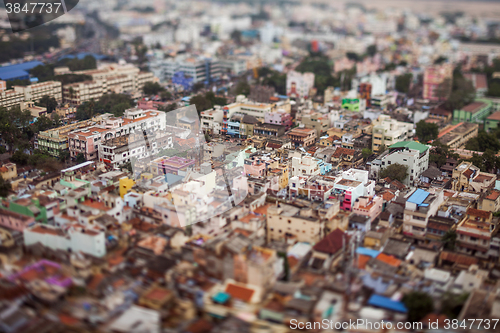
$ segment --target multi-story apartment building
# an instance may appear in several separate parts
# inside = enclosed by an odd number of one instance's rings
[[[184,76],[188,76],[193,79],[193,83],[202,82],[210,82],[219,78],[222,74],[222,69],[219,60],[212,58],[206,58],[200,57],[198,58],[192,57],[179,56],[175,58],[171,58],[150,63],[150,69],[162,82],[167,81],[172,79],[176,73],[182,72]]]
[[[107,86],[107,80],[96,80],[94,81],[87,81],[68,84],[63,87],[63,99],[65,103],[69,103],[73,105],[79,105],[85,102],[92,100],[98,100],[108,91]]]
[[[141,159],[154,156],[162,150],[160,149],[168,149],[173,148],[173,138],[172,134],[162,131],[155,132],[143,133],[138,132],[118,137],[114,137],[99,144],[98,147],[99,160],[114,168],[129,162],[134,159]]]
[[[312,88],[314,87],[314,83],[315,77],[314,73],[306,72],[307,73],[302,73],[295,71],[291,71],[287,73],[286,90],[287,96],[298,98],[308,97]]]
[[[372,151],[379,151],[382,146],[387,147],[401,141],[406,141],[412,138],[414,134],[413,129],[414,125],[410,123],[400,122],[394,119],[387,115],[381,115],[373,122],[372,139]]]
[[[478,202],[478,209],[484,210],[486,211],[495,212],[500,211],[500,191],[495,189],[482,197]]]
[[[381,167],[384,168],[392,164],[399,164],[407,166],[407,176],[402,183],[406,185],[414,184],[412,183],[418,179],[423,172],[428,169],[429,157],[429,146],[424,145],[414,141],[404,141],[391,145],[389,148],[389,154],[384,155],[381,159]]]
[[[433,101],[445,100],[451,92],[451,81],[453,74],[453,66],[450,64],[441,64],[427,67],[424,73],[423,88],[423,98]],[[450,80],[450,84],[446,87],[442,83],[446,80]],[[447,87],[447,92],[442,90]]]
[[[444,195],[442,190],[436,191],[433,193],[420,189],[415,189],[407,198],[405,204],[403,226],[403,233],[419,240],[424,240],[427,228],[427,224],[431,216],[435,215],[439,207],[444,202]]]
[[[457,235],[456,246],[457,251],[467,254],[477,256],[484,259],[488,259],[488,252],[490,249],[491,238],[496,226],[492,221],[492,212],[472,208],[468,208],[464,217],[458,226],[456,230]]]
[[[121,118],[112,117],[102,120],[100,124],[77,130],[72,132],[68,135],[70,156],[74,158],[81,152],[87,160],[96,160],[98,157],[98,145],[102,142],[111,138],[121,136],[132,133],[146,131],[150,132],[161,131],[165,131],[166,127],[166,121],[165,112],[153,110],[131,109],[125,110],[124,116]]]
[[[365,108],[371,108],[371,97],[372,85],[369,83],[360,83],[358,88],[358,92],[360,96],[360,98],[365,100],[366,102]]]
[[[278,241],[285,241],[286,243],[293,244],[297,242],[306,242],[312,244],[319,242],[323,238],[324,228],[324,224],[320,219],[316,212],[311,207],[302,208],[282,203],[279,203],[275,206],[270,206],[267,211],[267,242]]]
[[[292,157],[292,176],[313,175],[319,175],[319,174],[323,175],[328,172],[332,170],[332,166],[330,163],[326,163],[322,160],[309,156],[302,157]]]
[[[294,128],[290,131],[289,131],[287,135],[291,142],[294,147],[307,147],[313,145],[316,141],[317,136],[316,134],[316,130],[314,129],[300,128]]]
[[[39,101],[42,97],[46,95],[50,97],[54,97],[56,101],[61,102],[62,98],[61,82],[57,81],[45,81],[47,82],[36,83],[26,86],[14,86],[13,89],[6,90],[0,91],[0,106],[7,107],[11,107],[19,104],[23,102],[29,102],[27,101],[35,102]]]
[[[68,137],[69,133],[76,130],[85,128],[95,124],[97,119],[91,120],[86,120],[52,129],[45,131],[39,132],[36,137],[35,144],[35,148],[40,150],[46,152],[52,156],[59,157],[64,152],[68,152]]]
[[[153,73],[140,71],[140,69],[134,66],[128,65],[121,66],[116,64],[100,69],[77,71],[73,73],[76,74],[88,75],[92,77],[92,80],[88,81],[69,84],[65,85],[62,91],[64,102],[77,105],[93,99],[97,100],[105,94],[110,93],[128,93],[134,96],[138,96],[146,82],[151,82],[155,80]]]
[[[289,196],[292,198],[305,197],[309,200],[320,201],[327,201],[334,190],[335,178],[328,177],[314,176],[293,176],[289,182]],[[341,205],[338,205],[339,210]]]

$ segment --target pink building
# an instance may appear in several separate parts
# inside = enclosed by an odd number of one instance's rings
[[[290,114],[282,110],[278,110],[277,112],[266,112],[264,118],[266,124],[278,125],[285,126],[287,132],[291,127],[292,125],[292,118]]]
[[[246,159],[244,163],[244,171],[247,176],[261,177],[265,176],[266,172],[266,164],[259,160]]]
[[[450,64],[443,64],[441,65],[436,65],[426,68],[424,75],[423,86],[423,98],[428,99],[432,101],[445,100],[448,96],[451,91],[451,82],[453,74],[453,66]],[[446,79],[450,79],[450,83],[448,87],[448,91],[441,93],[439,87]]]
[[[0,209],[0,227],[5,227],[8,229],[16,230],[21,232],[26,228],[36,223],[34,217],[32,217],[4,209]]]
[[[362,196],[357,199],[354,203],[352,211],[357,214],[369,217],[372,223],[378,215],[382,212],[383,198],[380,196],[376,196],[372,197]]]

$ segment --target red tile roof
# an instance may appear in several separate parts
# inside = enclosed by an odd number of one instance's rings
[[[342,248],[343,244],[347,245],[349,241],[349,236],[345,234],[342,230],[337,228],[333,231],[327,235],[313,247],[314,250],[320,252],[330,254],[335,254]]]
[[[234,298],[242,300],[246,302],[250,301],[255,291],[252,289],[244,287],[229,283],[226,287],[225,291],[229,294]]]
[[[488,218],[491,216],[491,212],[486,211],[472,208],[468,208],[466,214],[483,218]]]

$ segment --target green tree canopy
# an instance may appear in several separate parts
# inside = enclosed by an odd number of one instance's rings
[[[417,123],[416,130],[416,134],[420,142],[425,143],[431,140],[435,140],[437,137],[439,133],[439,128],[437,124],[432,123],[428,123],[424,120],[422,120]]]
[[[411,82],[413,78],[413,74],[409,73],[401,75],[400,75],[396,77],[395,88],[398,92],[407,93],[409,92]]]
[[[368,148],[363,148],[362,151],[362,156],[364,160],[365,160],[373,154],[372,150]]]
[[[86,159],[83,153],[78,153],[76,157],[76,163],[79,164],[86,162]]]
[[[6,180],[1,176],[0,177],[0,197],[6,197],[8,196],[11,189],[11,183]]]
[[[243,95],[248,96],[250,93],[250,85],[244,80],[240,81],[239,81],[235,89],[235,95]]]
[[[165,88],[161,86],[158,82],[146,82],[143,87],[142,89],[145,95],[157,95],[166,90],[165,89]]]
[[[466,143],[466,149],[476,151],[484,152],[488,149],[497,152],[500,150],[500,143],[497,137],[493,134],[486,133],[485,131],[479,131],[478,136],[474,138],[469,139]]]
[[[58,105],[58,104],[55,98],[47,95],[44,95],[39,101],[37,104],[38,105],[46,108],[47,109],[47,113],[51,113],[55,110]]]
[[[380,178],[384,178],[388,177],[394,180],[398,180],[398,181],[402,182],[407,178],[408,174],[408,167],[404,165],[398,163],[394,163],[380,170]]]
[[[452,251],[456,250],[455,249],[455,244],[457,236],[456,232],[454,230],[450,230],[445,233],[446,234],[442,237],[442,241],[444,245],[445,249]]]
[[[434,302],[432,298],[426,293],[417,291],[413,291],[405,295],[402,300],[408,310],[408,316],[407,320],[410,322],[417,322],[419,321],[434,310]]]

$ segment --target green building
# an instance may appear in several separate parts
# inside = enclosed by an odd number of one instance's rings
[[[28,216],[34,217],[37,222],[47,223],[47,208],[41,205],[39,199],[23,198],[18,198],[11,202],[10,203],[8,209],[11,211]]]
[[[345,109],[352,111],[364,111],[366,108],[366,100],[364,99],[360,99],[356,98],[356,99],[355,99],[346,98],[342,99],[342,108]]]
[[[460,122],[483,123],[486,118],[491,114],[492,110],[492,102],[487,100],[476,100],[476,101],[465,106],[462,109],[453,111],[453,123],[456,124]]]
[[[493,113],[485,119],[484,124],[484,129],[486,132],[490,132],[496,130],[498,127],[499,122],[500,124],[500,110],[499,112],[495,112]]]

